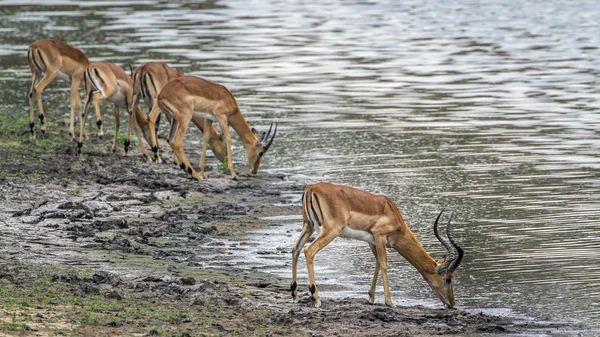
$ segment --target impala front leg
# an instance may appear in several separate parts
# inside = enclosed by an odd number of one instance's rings
[[[377,250],[375,245],[369,244],[370,247],[373,253],[376,260],[375,268],[372,282],[371,287],[369,293],[369,302],[370,304],[374,304],[375,298],[376,285],[380,268],[380,265],[377,253]]]
[[[69,130],[71,137],[74,142],[75,138],[74,127],[75,121],[75,109],[80,115],[82,111],[81,101],[79,95],[79,91],[78,89],[83,75],[79,75],[75,74],[77,75],[72,76],[72,80],[70,94],[70,123]]]
[[[203,140],[202,151],[199,164],[201,174],[200,174],[203,179],[205,178],[205,161],[208,144],[210,140],[210,132],[204,132],[203,135]],[[212,126],[212,121],[209,119],[205,119],[204,122],[204,130],[209,130]]]
[[[218,122],[224,137],[226,143],[227,153],[228,168],[230,171],[233,180],[237,180],[236,174],[234,170],[232,158],[232,141],[231,134],[229,130],[229,126],[227,118],[225,113],[219,115]],[[206,133],[208,134],[209,129],[206,129]]]
[[[382,280],[384,289],[385,303],[388,306],[393,308],[395,306],[392,301],[389,286],[387,270],[387,265],[386,242],[386,237],[382,235],[378,235],[380,236],[375,236],[376,244],[376,251],[380,266],[382,274]]]
[[[89,89],[88,87],[88,91],[86,93],[86,98],[83,110],[82,111],[79,116],[80,118],[80,127],[79,140],[77,144],[77,155],[81,155],[82,151],[83,139],[85,132],[85,119],[88,109],[89,111],[89,106],[94,96],[94,92]],[[81,159],[83,160],[83,156]]]

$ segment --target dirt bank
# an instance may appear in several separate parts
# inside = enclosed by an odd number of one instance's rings
[[[306,292],[300,304],[292,304],[288,289],[290,280],[279,279],[260,272],[237,269],[210,269],[195,260],[195,256],[226,254],[226,247],[209,245],[212,241],[227,240],[241,244],[248,230],[268,225],[267,216],[297,214],[300,208],[291,205],[289,195],[300,194],[303,187],[276,175],[241,176],[239,182],[232,182],[227,175],[215,169],[216,159],[208,160],[213,169],[207,173],[208,180],[195,182],[172,164],[145,164],[135,148],[133,157],[110,153],[110,140],[93,139],[86,148],[86,161],[81,161],[73,155],[75,148],[64,132],[55,132],[33,142],[22,128],[5,128],[0,135],[0,267],[0,335],[43,336],[62,334],[84,336],[139,336],[154,335],[177,336],[215,335],[310,335],[407,336],[441,334],[476,335],[534,332],[561,331],[570,327],[511,321],[505,318],[466,313],[460,310],[431,310],[416,308],[388,308],[382,305],[367,305],[365,299],[325,300],[322,308],[313,308]],[[197,151],[190,149],[191,158],[199,158]],[[168,151],[164,158],[171,163]]]

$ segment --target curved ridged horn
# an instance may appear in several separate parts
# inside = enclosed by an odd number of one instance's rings
[[[452,235],[450,231],[450,221],[449,219],[446,229],[446,233],[449,240],[456,250],[458,254],[456,258],[451,261],[448,267],[448,272],[454,272],[454,271],[459,265],[464,255],[464,250],[457,244]]]
[[[269,136],[271,129],[269,129],[269,131],[265,137],[265,139],[268,139],[268,141],[266,145],[264,147],[265,151],[268,150],[272,143],[276,135],[277,131],[277,123],[275,123],[275,127],[273,131],[273,134],[271,138],[269,140]],[[271,125],[272,128],[273,124],[273,122]]]
[[[442,239],[438,233],[438,222],[441,216],[445,209],[442,209],[442,210],[438,215],[434,223],[434,233],[436,237],[444,246],[448,251],[451,257],[452,256],[454,255],[454,251],[451,245]]]

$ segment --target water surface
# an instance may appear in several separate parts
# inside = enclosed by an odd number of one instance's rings
[[[300,182],[328,181],[351,185],[392,197],[427,250],[438,256],[445,253],[430,231],[434,217],[443,206],[455,209],[454,231],[467,252],[457,274],[455,289],[458,308],[510,314],[544,320],[574,320],[600,326],[600,160],[599,87],[600,3],[593,1],[390,1],[251,1],[167,2],[150,0],[119,2],[89,1],[45,1],[43,5],[24,6],[21,1],[0,1],[0,111],[13,117],[28,115],[27,97],[30,75],[25,56],[28,44],[41,37],[61,38],[82,49],[94,61],[113,61],[127,68],[152,60],[167,62],[186,73],[202,76],[229,87],[250,124],[264,130],[274,119],[280,123],[279,137],[263,163],[265,171],[283,173]],[[338,239],[316,256],[317,282],[322,285],[322,297],[366,296],[375,262],[367,244]],[[281,223],[257,233],[233,255],[231,263],[290,277],[290,248],[300,231],[300,216],[276,220]],[[390,284],[396,305],[441,306],[417,272],[390,250]],[[68,112],[68,89],[65,83],[55,83],[44,93],[51,128],[58,128]],[[187,149],[199,147],[199,134],[194,131],[187,135]],[[238,141],[234,153],[238,166],[246,165],[243,150]],[[305,264],[300,264],[300,283],[306,284]],[[382,288],[378,287],[377,302],[383,302]],[[106,119],[110,125],[109,107],[104,105]]]

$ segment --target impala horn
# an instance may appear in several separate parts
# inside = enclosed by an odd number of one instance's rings
[[[455,259],[451,261],[448,267],[448,271],[450,272],[454,272],[454,271],[459,265],[464,255],[464,250],[457,244],[452,235],[450,229],[450,224],[451,218],[450,216],[446,229],[446,233],[449,240],[456,250],[458,254],[458,255]]]
[[[277,132],[277,123],[275,123],[272,122],[269,130],[263,139],[266,140],[268,139],[268,141],[264,147],[265,152],[267,150],[268,150],[271,145],[272,144]],[[269,138],[273,124],[275,124],[275,127],[273,131],[273,134],[269,140]]]
[[[438,232],[438,222],[441,216],[445,209],[442,209],[442,210],[438,215],[434,223],[434,233],[436,237],[444,246],[447,250],[451,258],[452,258],[454,254],[454,250],[450,244],[441,238]]]

